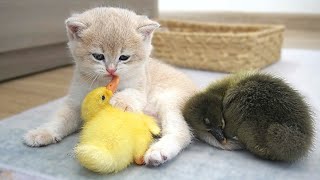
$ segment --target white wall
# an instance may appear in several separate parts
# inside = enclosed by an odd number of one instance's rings
[[[320,0],[159,0],[159,10],[162,11],[225,11],[248,12],[256,12],[279,13],[303,13],[320,14]]]

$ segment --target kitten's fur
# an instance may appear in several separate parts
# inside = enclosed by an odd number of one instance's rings
[[[64,104],[51,121],[35,129],[28,132],[24,137],[25,143],[30,146],[36,147],[56,143],[66,136],[76,131],[80,126],[82,122],[80,118],[80,105],[85,95],[91,90],[96,87],[106,85],[111,79],[105,68],[116,68],[116,74],[120,76],[119,92],[115,94],[110,102],[115,106],[126,110],[138,112],[146,111],[157,115],[162,128],[162,137],[150,147],[145,156],[145,162],[150,165],[158,165],[173,158],[185,147],[190,143],[192,135],[181,113],[181,109],[188,97],[192,95],[196,90],[195,86],[185,75],[166,65],[149,57],[152,48],[151,43],[152,34],[155,29],[159,27],[158,23],[151,20],[144,16],[138,16],[134,12],[123,9],[102,7],[98,7],[73,16],[67,19],[66,23],[69,40],[68,44],[76,64],[72,83],[67,97]],[[93,58],[92,53],[104,54],[106,61],[98,61]],[[125,63],[118,61],[120,55],[131,55],[130,59]]]

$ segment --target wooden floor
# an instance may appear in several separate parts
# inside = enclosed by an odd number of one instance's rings
[[[67,93],[68,88],[72,75],[73,66],[69,66],[45,72],[9,81],[0,84],[0,119],[13,115],[28,109],[48,102],[63,96]],[[294,48],[315,49],[320,50],[320,33],[318,32],[287,31],[285,34],[284,48]]]
[[[65,67],[25,77],[13,80],[8,81],[0,84],[0,119],[4,118],[17,113],[21,112],[25,110],[42,104],[58,98],[63,96],[67,93],[69,84],[71,80],[73,69],[72,65],[67,67]]]

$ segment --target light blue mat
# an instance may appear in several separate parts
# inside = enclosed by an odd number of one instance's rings
[[[314,151],[306,158],[296,163],[292,164],[266,161],[259,159],[245,151],[222,151],[196,141],[181,153],[174,160],[156,168],[132,166],[125,170],[117,174],[111,175],[100,175],[92,173],[82,168],[74,158],[72,150],[77,141],[78,133],[66,138],[60,143],[40,148],[31,148],[22,144],[21,137],[26,131],[39,125],[45,122],[48,116],[58,107],[62,100],[61,99],[11,117],[4,120],[0,121],[0,179],[12,178],[17,179],[120,179],[122,180],[131,179],[141,180],[148,179],[193,179],[279,179],[320,179],[320,167],[319,134],[317,131]],[[284,50],[283,57],[281,61],[267,68],[265,71],[271,72],[284,78],[296,88],[302,92],[312,106],[315,113],[316,129],[320,128],[319,118],[320,98],[320,81],[319,77],[320,65],[320,51],[312,51],[288,49]],[[209,82],[225,75],[226,74],[189,70],[182,70],[187,74],[201,87],[206,86]]]

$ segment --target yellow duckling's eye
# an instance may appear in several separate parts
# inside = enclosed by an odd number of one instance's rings
[[[105,99],[105,96],[103,94],[101,98],[104,102]]]

